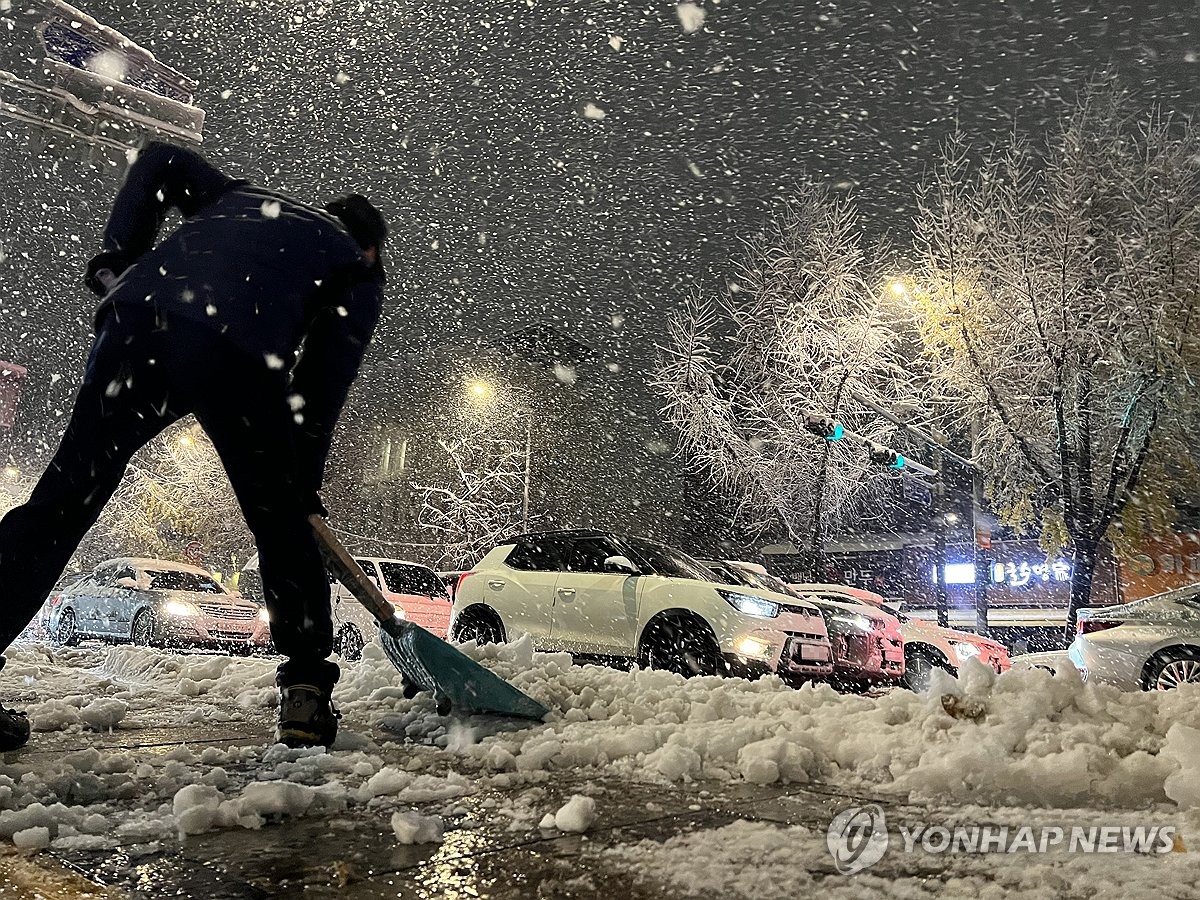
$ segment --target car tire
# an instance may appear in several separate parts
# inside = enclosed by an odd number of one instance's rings
[[[348,624],[342,627],[338,633],[336,641],[336,649],[338,654],[348,661],[355,662],[362,658],[365,642],[363,634],[355,625]]]
[[[460,615],[454,625],[453,641],[459,644],[474,640],[477,645],[505,643],[504,628],[497,615],[491,611],[478,611],[469,609]]]
[[[919,649],[906,653],[905,666],[904,685],[912,692],[922,694],[927,693],[934,669],[940,669],[952,674],[954,670],[946,659],[933,651]]]
[[[1144,686],[1147,691],[1163,691],[1172,689],[1183,683],[1200,683],[1200,652],[1189,648],[1178,647],[1161,651],[1153,657],[1148,665]]]
[[[728,674],[728,668],[714,634],[708,623],[693,615],[669,615],[656,617],[646,626],[639,644],[638,662],[641,668],[670,671],[685,677],[719,675]]]
[[[60,613],[58,625],[53,635],[53,643],[60,646],[77,646],[80,641],[76,614],[73,608],[68,607]]]
[[[156,614],[150,609],[142,609],[135,616],[131,625],[130,640],[135,646],[148,647],[154,647],[159,645],[159,635],[160,629]]]

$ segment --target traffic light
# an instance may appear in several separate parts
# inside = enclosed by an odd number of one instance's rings
[[[869,448],[869,458],[872,463],[886,465],[892,468],[899,469],[904,467],[906,463],[905,457],[901,454],[893,449],[882,445],[872,444]]]
[[[804,416],[805,429],[829,442],[841,440],[844,435],[844,427],[841,423],[829,417],[809,413]]]

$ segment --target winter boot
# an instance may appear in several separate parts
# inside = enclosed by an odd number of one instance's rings
[[[331,747],[336,737],[340,715],[333,707],[330,692],[310,684],[294,684],[280,687],[279,724],[276,730],[275,741],[294,748],[320,746]]]
[[[22,747],[27,743],[30,736],[30,724],[26,713],[8,709],[0,704],[0,752],[7,752],[16,750]],[[5,666],[5,657],[0,657],[0,671]]]

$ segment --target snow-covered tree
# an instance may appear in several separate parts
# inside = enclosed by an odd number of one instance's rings
[[[435,566],[456,570],[469,567],[499,541],[522,530],[524,523],[524,482],[526,474],[526,452],[522,443],[497,435],[497,427],[477,422],[474,427],[453,442],[443,441],[438,444],[444,452],[448,475],[441,485],[417,485],[421,504],[418,514],[418,525],[432,535],[441,546]]]
[[[923,195],[916,224],[919,264],[913,278],[927,354],[938,383],[977,435],[973,454],[985,473],[987,495],[1003,523],[1019,528],[1037,528],[1048,554],[1069,547],[1075,561],[1068,623],[1089,600],[1098,549],[1124,511],[1164,494],[1148,483],[1147,470],[1189,457],[1196,437],[1197,303],[1200,298],[1200,148],[1194,128],[1154,110],[1138,116],[1127,95],[1114,88],[1091,87],[1041,149],[1016,139],[975,159],[964,136],[951,140]]]
[[[889,477],[886,468],[870,461],[862,439],[827,441],[806,427],[806,416],[829,416],[863,439],[887,445],[894,429],[863,401],[894,410],[913,407],[913,381],[885,278],[886,253],[864,251],[857,218],[849,202],[811,188],[788,207],[762,235],[748,242],[745,259],[729,293],[716,300],[699,299],[673,318],[657,385],[667,398],[667,415],[678,431],[680,450],[726,495],[735,501],[741,522],[761,528],[782,525],[798,547],[811,547],[816,560],[826,535],[861,512],[868,501],[880,496]]]
[[[232,554],[248,553],[254,545],[213,444],[196,424],[187,422],[166,432],[137,454],[101,522],[119,552],[182,561],[188,543],[199,540],[210,557],[225,560]]]

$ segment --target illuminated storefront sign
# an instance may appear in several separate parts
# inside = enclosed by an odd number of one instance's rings
[[[1034,584],[1069,583],[1071,579],[1071,566],[1069,562],[1061,559],[1048,563],[1043,560],[1039,562],[1017,561],[997,562],[991,565],[991,581],[996,584],[1004,584],[1012,588],[1023,588]]]
[[[1027,560],[997,561],[990,565],[991,583],[1017,589],[1038,585],[1067,584],[1071,578],[1071,564],[1061,559],[1048,563],[1043,560],[1032,562]],[[976,583],[976,567],[972,562],[948,563],[944,566],[946,584],[950,586],[959,585],[972,585]],[[933,583],[936,583],[937,574],[935,568],[931,573]]]

